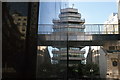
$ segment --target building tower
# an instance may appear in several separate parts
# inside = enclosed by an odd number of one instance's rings
[[[36,69],[37,47],[37,42],[38,20],[38,13],[39,3],[37,2],[19,2],[21,3],[15,2],[3,2],[2,5],[2,28],[3,26],[2,31],[2,79],[17,79],[15,80],[22,79],[20,80],[27,79],[36,79]]]
[[[27,16],[23,16],[19,13],[16,12],[15,14],[14,12],[12,16],[14,20],[14,24],[16,24],[21,34],[22,34],[21,39],[25,39],[26,38],[26,34],[27,20]]]
[[[81,15],[82,14],[78,13],[78,9],[72,8],[64,8],[66,9],[61,9],[60,11],[59,18],[61,18],[57,20],[53,20],[53,35],[56,35],[61,36],[60,39],[61,40],[67,41],[70,40],[76,39],[77,35],[81,35],[85,33],[84,32],[85,26],[83,25],[85,22],[85,20],[83,19],[81,19]],[[52,52],[53,54],[53,58],[52,58],[54,63],[66,63],[67,57],[67,49],[68,48],[70,49],[68,49],[69,57],[69,66],[75,65],[80,63],[82,63],[80,62],[85,60],[84,55],[85,51],[81,51],[81,48],[82,50],[83,46],[82,47],[80,46],[68,47],[66,49],[66,47],[57,46],[58,50],[54,49]]]

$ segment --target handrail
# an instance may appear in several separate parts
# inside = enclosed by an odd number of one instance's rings
[[[82,32],[79,30],[77,30],[81,28],[82,29],[83,29],[82,33],[83,32],[86,34],[119,34],[118,28],[118,24],[82,24],[84,25],[80,24],[75,24],[73,25],[67,24],[69,25],[65,24],[62,24],[60,25],[56,24],[56,25],[50,24],[39,24],[39,27],[40,31],[38,31],[38,34],[54,34],[52,33],[56,34],[58,32],[74,32],[72,33]],[[69,31],[69,29],[66,29],[66,30],[63,29],[67,28],[68,25],[68,27],[69,28],[72,28],[70,29],[72,31]],[[49,28],[51,27],[52,30],[50,31],[46,30]],[[53,26],[57,27],[57,25],[58,25],[58,28],[53,28],[55,27]],[[60,30],[55,31],[53,30],[58,29]],[[84,28],[80,27],[82,26],[86,27]],[[73,26],[77,26],[78,25],[78,27],[75,27]],[[41,30],[44,28],[44,31]],[[72,26],[74,27],[72,27],[69,27],[70,26]]]

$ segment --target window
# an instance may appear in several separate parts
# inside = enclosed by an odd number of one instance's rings
[[[26,23],[23,23],[23,25],[26,25]]]
[[[18,18],[18,21],[22,20],[20,19],[22,18]]]
[[[115,50],[115,46],[111,46],[110,45],[109,50]]]
[[[115,68],[117,65],[117,61],[113,61],[112,64]]]
[[[24,18],[24,22],[25,21],[28,19]]]
[[[17,25],[20,25],[20,23],[17,23]]]
[[[22,31],[25,31],[25,28],[22,28]]]

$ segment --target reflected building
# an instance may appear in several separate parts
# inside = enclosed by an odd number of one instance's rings
[[[38,46],[37,49],[37,56],[38,62],[37,60],[38,66],[40,65],[43,64],[51,64],[51,58],[49,53],[48,48],[47,46]],[[38,68],[39,68],[40,67],[38,67]]]
[[[18,29],[21,34],[22,34],[21,39],[25,39],[26,38],[26,34],[27,20],[27,16],[22,16],[22,14],[15,12],[17,13],[13,13],[12,17],[14,20],[14,24],[16,24]]]
[[[107,54],[102,47],[98,46],[95,46],[95,47],[91,49],[91,46],[90,46],[86,60],[86,63],[89,64],[96,64],[99,68],[99,74],[100,78],[106,78],[106,65],[107,67],[106,62],[107,64],[106,60],[107,62],[106,58],[106,54]],[[96,48],[98,49],[95,49]]]
[[[51,58],[49,53],[48,48],[47,46],[38,46],[37,49],[37,67],[36,71],[37,75],[36,77],[38,78],[43,77],[42,75],[44,74],[44,70],[46,70],[47,73],[47,69],[46,66],[49,67],[51,67]],[[49,75],[50,75],[50,74],[49,73]]]
[[[60,36],[60,40],[68,41],[72,39],[74,39],[78,36],[76,35],[83,35],[84,33],[85,25],[84,27],[85,20],[83,19],[81,19],[81,15],[82,14],[78,13],[78,9],[72,8],[65,8],[63,9],[60,10],[59,18],[61,19],[53,19],[53,34],[51,35],[56,35]],[[84,61],[85,60],[84,55],[85,51],[81,51],[81,50],[83,47],[84,46],[75,47],[77,46],[73,47],[69,47],[68,50],[68,52],[66,47],[67,45],[64,47],[56,45],[55,47],[59,49],[58,50],[54,49],[52,52],[53,54],[53,58],[52,58],[55,64],[56,63],[66,63],[67,61],[67,53],[69,53],[68,56],[69,54],[69,59],[68,57],[69,62],[69,66],[75,65],[77,64],[81,64],[83,60]],[[69,35],[71,36],[73,37],[69,37]]]
[[[99,67],[100,74],[100,78],[106,78],[111,79],[109,78],[114,79],[120,79],[120,74],[119,70],[120,72],[119,68],[120,69],[119,65],[120,65],[119,57],[120,51],[120,42],[118,41],[106,41],[103,46],[101,46],[99,50],[96,50],[90,49],[88,54],[87,57],[87,63],[89,64],[94,63],[98,65]]]
[[[36,2],[30,2],[32,3],[26,2],[3,2],[2,5],[2,40],[2,79],[17,79],[15,80],[22,79],[35,79],[36,77],[36,68],[37,44],[37,38],[38,14],[38,3]]]
[[[106,51],[106,57],[107,63],[106,61],[107,69],[106,74],[106,78],[111,78],[120,79],[120,70],[118,69],[120,69],[119,65],[120,65],[119,57],[120,51],[120,41],[113,41],[109,42],[106,42],[103,46]]]
[[[119,56],[120,52],[120,45],[119,41],[112,41],[110,42],[106,42],[103,46],[104,50],[105,48],[106,57],[105,55],[106,59],[106,78],[113,78],[120,79],[120,71],[119,73],[120,69],[120,66],[119,68],[120,63],[119,58],[120,54]],[[118,13],[112,13],[112,15],[110,15],[108,19],[104,24],[108,24],[109,25],[105,25],[104,28],[104,29],[107,35],[109,32],[109,34],[113,33],[114,34],[119,34],[119,29],[120,31],[119,27],[120,29],[119,24],[119,19],[120,11],[119,13],[120,9],[119,6],[120,6],[118,1]],[[116,25],[111,25],[111,24],[115,24]]]
[[[38,33],[40,33],[40,35],[42,31],[42,34],[45,34],[52,32],[52,26],[48,24],[52,24],[52,20],[53,18],[57,18],[57,16],[56,16],[59,12],[60,6],[59,6],[61,2],[40,2],[39,9],[40,7],[39,14],[39,20]],[[41,14],[41,12],[42,12],[42,13]],[[49,13],[49,14],[48,15],[48,13]]]
[[[90,45],[89,48],[88,53],[86,59],[86,64],[92,64],[93,62],[93,53],[94,49],[93,48],[92,50]]]

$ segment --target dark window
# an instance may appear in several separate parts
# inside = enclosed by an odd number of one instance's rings
[[[22,28],[22,31],[25,31],[25,28]]]
[[[117,46],[117,50],[120,50],[120,46]]]
[[[19,21],[22,19],[18,18],[18,22]]]
[[[25,21],[28,19],[24,18],[24,22]]]
[[[17,23],[17,25],[20,25],[20,23]]]
[[[110,45],[109,50],[115,50],[115,46],[111,46]]]
[[[23,25],[26,25],[26,23],[23,23]]]
[[[117,61],[113,61],[112,64],[115,68],[117,65]]]

